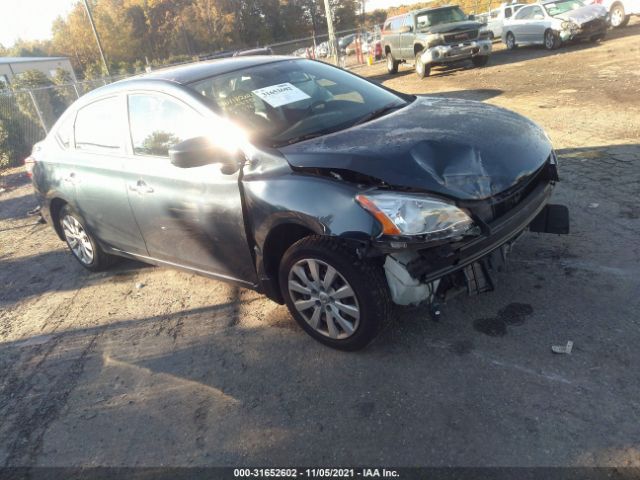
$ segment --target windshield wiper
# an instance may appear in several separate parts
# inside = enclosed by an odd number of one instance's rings
[[[372,111],[362,117],[351,125],[354,126],[362,124],[380,117],[392,110],[393,110],[401,107],[405,105],[394,102]]]
[[[289,145],[321,136],[331,133],[340,129],[329,128],[318,131],[297,136],[291,138],[280,142],[276,142],[272,147],[276,148],[284,146]]]

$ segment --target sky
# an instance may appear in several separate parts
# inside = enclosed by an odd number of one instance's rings
[[[67,14],[78,0],[0,0],[0,44],[6,47],[10,46],[19,38],[26,40],[40,40],[50,38],[51,34],[51,25],[58,16]],[[414,3],[419,0],[365,0],[366,11],[371,11],[380,8],[387,8],[391,6]]]
[[[0,0],[0,44],[6,47],[10,46],[19,38],[30,40],[51,38],[51,25],[58,16],[67,14],[78,0]]]

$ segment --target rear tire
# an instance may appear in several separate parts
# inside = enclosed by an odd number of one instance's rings
[[[508,32],[505,39],[506,48],[509,50],[513,50],[518,47],[517,46],[514,34],[512,32]]]
[[[59,217],[59,222],[60,230],[63,234],[65,240],[74,258],[86,269],[95,272],[105,270],[112,266],[117,261],[118,257],[106,254],[102,249],[96,240],[86,228],[86,223],[80,214],[73,209],[69,205],[65,205],[60,212]]]
[[[398,72],[398,68],[399,62],[395,60],[391,52],[388,52],[386,56],[387,58],[387,69],[389,74],[394,74]]]
[[[291,314],[302,328],[312,337],[323,344],[337,349],[351,351],[363,348],[373,340],[388,322],[392,313],[392,304],[388,287],[382,267],[366,260],[359,259],[355,252],[334,239],[321,236],[310,236],[299,240],[286,251],[280,264],[279,275],[280,289]]]
[[[472,61],[475,67],[483,67],[487,65],[489,60],[489,56],[488,55],[486,56],[477,56],[472,58]]]

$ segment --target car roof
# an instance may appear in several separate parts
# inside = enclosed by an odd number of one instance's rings
[[[257,56],[229,57],[166,68],[132,78],[131,80],[138,79],[152,80],[157,79],[169,81],[185,85],[202,79],[224,74],[230,72],[261,65],[286,60],[297,60],[297,57],[287,56],[271,56],[259,55]]]

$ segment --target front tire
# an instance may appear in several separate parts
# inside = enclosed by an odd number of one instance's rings
[[[423,52],[417,52],[415,58],[415,71],[418,77],[422,79],[430,75],[431,67],[427,65],[422,61],[421,56]]]
[[[104,252],[96,240],[89,232],[86,227],[86,223],[79,213],[74,210],[68,205],[62,208],[59,217],[59,225],[68,246],[75,259],[85,268],[94,272],[105,270],[115,263],[117,258]]]
[[[475,67],[482,67],[486,66],[489,60],[489,56],[477,56],[472,58],[472,61]]]
[[[389,74],[394,74],[398,72],[398,70],[399,62],[395,60],[391,52],[388,52],[386,56],[387,58],[387,69]]]
[[[298,241],[286,251],[281,262],[279,273],[280,288],[290,312],[297,322],[308,334],[321,343],[336,349],[351,351],[363,348],[373,340],[391,317],[392,309],[390,294],[382,267],[366,260],[359,259],[355,252],[333,239],[321,236],[310,236]]]
[[[549,30],[545,31],[544,38],[544,45],[547,50],[553,50],[559,47],[560,43],[560,40],[558,36],[554,31],[549,29]]]

